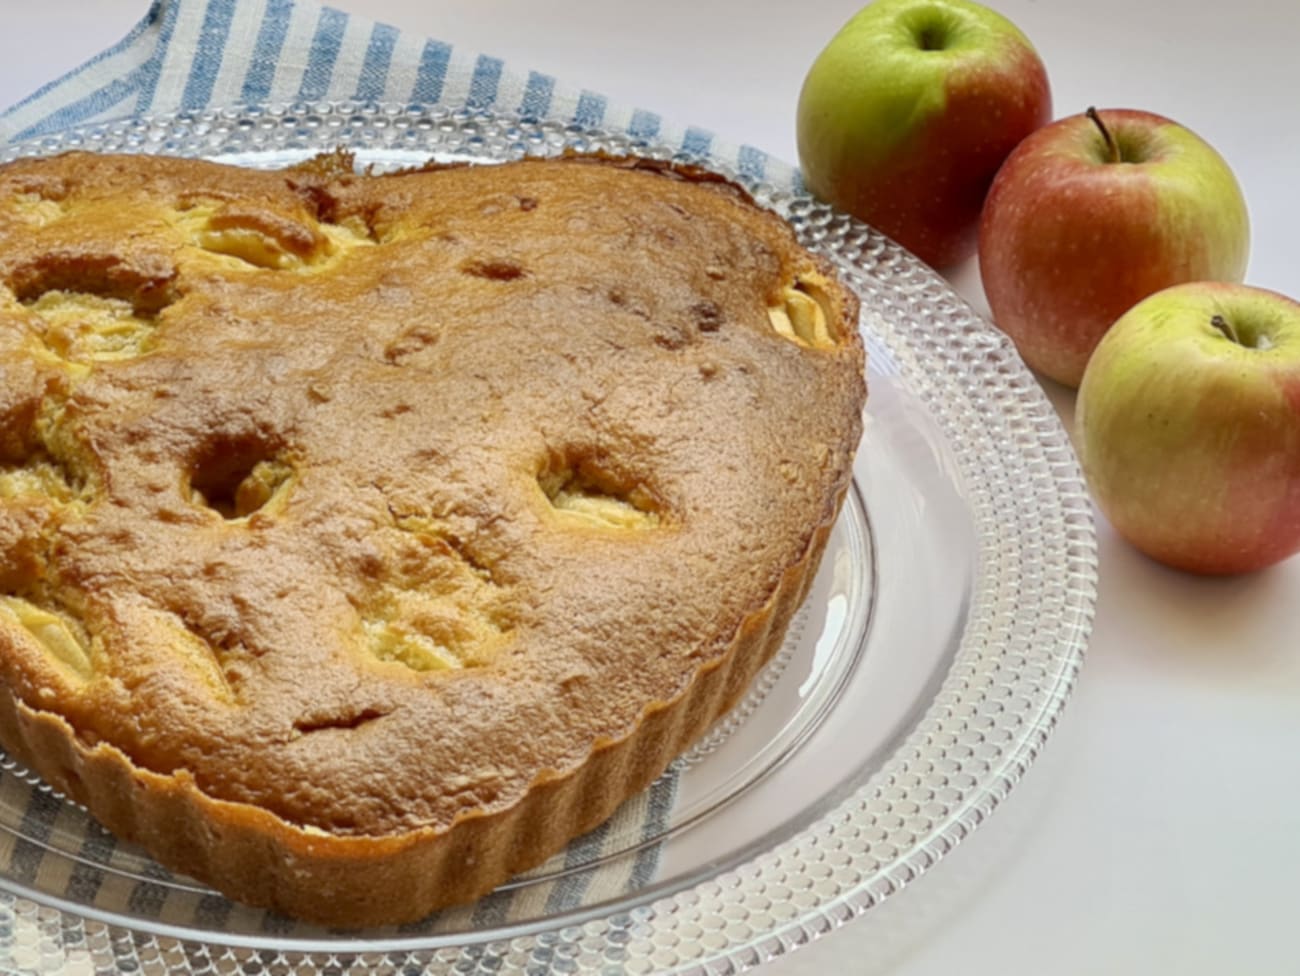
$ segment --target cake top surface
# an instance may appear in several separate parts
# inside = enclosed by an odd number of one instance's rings
[[[210,796],[253,804],[305,828],[371,836],[450,826],[461,813],[499,808],[629,732],[726,649],[835,511],[861,430],[862,355],[854,301],[778,220],[729,184],[670,169],[574,159],[358,175],[342,155],[283,171],[252,171],[192,160],[74,154],[0,168],[0,676],[29,707],[60,714],[83,743],[110,743],[144,770],[187,773]]]

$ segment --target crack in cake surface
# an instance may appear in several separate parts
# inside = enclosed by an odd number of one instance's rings
[[[436,519],[407,516],[396,520],[398,530],[378,585],[368,595],[360,611],[366,651],[377,661],[398,664],[414,672],[450,671],[487,665],[513,637],[510,590],[495,581],[490,569],[465,553],[463,543],[445,531]]]
[[[0,608],[29,635],[40,649],[55,666],[68,671],[79,684],[91,679],[96,672],[91,659],[90,640],[83,625],[70,614],[38,605],[30,600],[19,596],[0,596]]]
[[[556,515],[572,524],[609,529],[644,530],[659,527],[662,521],[660,502],[646,485],[625,475],[621,476],[588,459],[568,456],[565,452],[553,452],[538,476],[538,483]]]

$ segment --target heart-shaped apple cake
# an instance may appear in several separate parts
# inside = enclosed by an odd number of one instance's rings
[[[811,580],[849,479],[866,394],[855,298],[782,222],[732,184],[698,170],[639,160],[578,158],[369,175],[341,153],[275,172],[192,160],[75,154],[0,167],[0,744],[121,837],[235,899],[330,925],[398,924],[481,895],[597,824],[649,782],[736,700],[777,647]]]

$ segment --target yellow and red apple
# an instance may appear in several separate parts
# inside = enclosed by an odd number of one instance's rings
[[[1156,560],[1176,568],[1204,574],[1241,573],[1261,569],[1300,551],[1300,303],[1274,292],[1239,284],[1196,282],[1164,289],[1138,303],[1115,323],[1098,344],[1084,372],[1075,410],[1081,462],[1096,502],[1119,534]]]
[[[1020,141],[1052,117],[1048,77],[1039,56],[1024,34],[1006,18],[971,0],[875,0],[845,24],[811,66],[800,95],[797,114],[798,151],[805,185],[814,195],[878,228],[933,266],[948,266],[971,256],[975,252],[980,213],[989,185],[1003,160]]]
[[[1216,150],[1189,129],[1157,114],[1132,110],[1089,111],[1046,125],[1019,144],[999,171],[986,200],[980,230],[978,265],[994,323],[1012,338],[1026,363],[1047,376],[1071,387],[1078,385],[1093,349],[1115,320],[1140,300],[1163,288],[1192,280],[1241,281],[1249,255],[1249,225],[1246,204],[1232,170]]]

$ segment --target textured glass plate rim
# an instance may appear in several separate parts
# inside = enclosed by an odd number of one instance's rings
[[[580,911],[553,925],[508,926],[475,942],[499,948],[498,965],[548,936],[588,948],[605,944],[607,932],[619,931],[624,964],[664,957],[662,935],[676,927],[716,935],[706,952],[691,951],[671,965],[677,971],[737,972],[796,947],[854,918],[911,883],[988,817],[1009,793],[1042,749],[1077,678],[1090,632],[1096,593],[1097,558],[1091,506],[1068,439],[1050,404],[1007,340],[955,294],[943,279],[889,239],[801,193],[753,179],[719,155],[692,155],[653,141],[566,124],[442,106],[323,103],[209,110],[156,118],[132,118],[74,129],[4,148],[0,160],[77,149],[229,157],[344,147],[467,158],[506,159],[576,150],[638,155],[701,165],[743,184],[760,203],[784,215],[806,245],[830,258],[858,290],[868,281],[883,292],[891,311],[936,317],[961,337],[957,349],[932,347],[921,332],[905,333],[872,308],[864,308],[862,327],[869,349],[887,354],[895,373],[923,403],[954,455],[957,479],[976,525],[976,578],[960,646],[929,707],[884,762],[846,797],[834,797],[813,825],[734,866],[714,866],[700,879],[667,892],[649,887],[637,907]],[[1064,541],[1042,560],[1064,583],[1064,602],[1052,625],[1031,715],[992,757],[958,759],[949,779],[962,783],[961,800],[922,836],[879,826],[872,807],[889,810],[917,776],[910,769],[942,730],[936,720],[938,705],[960,704],[967,677],[999,652],[1036,608],[1019,607],[1015,622],[994,616],[993,606],[1008,595],[986,561],[1006,531],[982,482],[981,465],[1001,466],[1009,444],[971,421],[995,422],[998,406],[1017,406],[1026,417],[1010,438],[1052,507]],[[765,873],[779,866],[782,888],[805,865],[799,849],[858,837],[868,824],[883,836],[875,868],[841,890],[800,899],[797,910],[756,930],[750,925],[699,928],[729,905],[744,904],[753,894],[764,904]],[[428,939],[336,942],[315,947],[338,966],[338,954],[431,949],[440,943]],[[212,945],[242,946],[243,939],[212,939]],[[289,943],[282,948],[295,953],[314,950]],[[1022,537],[1039,526],[1016,525]],[[955,437],[971,435],[983,450]]]

